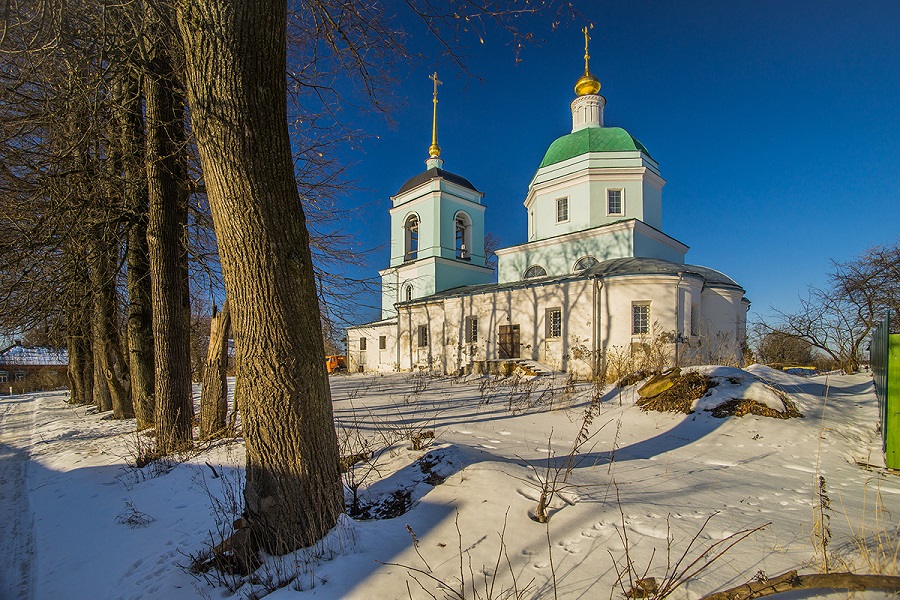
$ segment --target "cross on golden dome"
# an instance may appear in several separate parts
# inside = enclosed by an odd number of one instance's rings
[[[443,84],[438,78],[436,71],[428,77],[433,81],[434,85],[433,98],[433,117],[432,138],[432,142],[429,148],[429,154],[431,158],[436,158],[440,156],[440,148],[437,142],[437,105],[438,101],[437,97],[438,85]]]
[[[590,39],[589,32],[589,26],[585,26],[582,30],[585,40],[585,53],[584,57],[585,61],[584,75],[576,82],[575,91],[577,96],[581,96],[589,94],[597,94],[601,88],[601,84],[598,78],[591,74],[589,68],[589,61],[590,57],[588,48]],[[594,26],[590,24],[590,29]]]

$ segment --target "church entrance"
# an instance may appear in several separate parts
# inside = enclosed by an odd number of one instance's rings
[[[505,359],[520,358],[520,325],[501,325],[499,328],[499,358]]]

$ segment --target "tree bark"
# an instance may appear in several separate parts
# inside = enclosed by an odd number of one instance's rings
[[[157,437],[157,450],[164,455],[191,446],[193,439],[193,408],[189,333],[190,303],[188,277],[187,234],[187,196],[185,155],[184,100],[180,91],[173,62],[172,42],[166,34],[173,24],[164,21],[170,16],[170,9],[163,3],[147,10],[155,27],[150,63],[145,78],[148,192],[149,196],[149,218],[147,234],[150,252],[155,368],[155,390]]]
[[[93,357],[90,351],[90,323],[85,320],[87,314],[82,303],[70,300],[67,309],[67,346],[69,361],[67,372],[70,383],[70,403],[80,405],[90,403],[93,399],[93,391],[92,380],[87,379],[93,372]]]
[[[794,590],[837,590],[860,591],[868,589],[876,589],[895,592],[900,591],[900,576],[871,575],[848,573],[835,573],[800,575],[794,570],[762,581],[753,581],[730,589],[705,596],[702,600],[749,600]]]
[[[308,233],[295,181],[286,117],[286,7],[283,0],[264,0],[252,3],[235,0],[182,0],[178,5],[178,19],[187,57],[186,78],[192,119],[217,236],[238,354],[236,400],[242,412],[247,457],[246,512],[253,542],[271,552],[284,553],[319,540],[336,522],[343,508],[338,456]]]
[[[205,366],[203,373],[200,407],[200,439],[211,439],[222,434],[226,427],[227,404],[227,379],[228,339],[231,327],[230,311],[227,299],[221,311],[211,318],[209,346]]]
[[[91,241],[90,259],[91,269],[91,286],[93,290],[93,320],[92,324],[94,364],[95,398],[99,398],[101,410],[112,410],[114,418],[119,419],[134,417],[133,407],[127,386],[127,368],[121,352],[120,334],[117,325],[117,308],[118,302],[115,284],[115,275],[117,236],[110,230],[113,226],[108,223],[101,223],[96,228],[96,239]]]
[[[145,146],[140,83],[133,70],[123,66],[119,79],[118,96],[115,104],[121,147],[121,175],[129,224],[127,235],[126,268],[126,281],[128,293],[127,347],[132,399],[138,432],[155,425],[154,376],[154,352],[150,265],[147,233],[149,205],[145,164]]]

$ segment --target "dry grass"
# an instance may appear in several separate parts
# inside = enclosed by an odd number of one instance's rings
[[[733,399],[727,401],[710,411],[713,416],[719,418],[724,418],[728,416],[736,416],[741,417],[749,414],[780,419],[786,419],[799,417],[803,416],[792,402],[782,400],[785,406],[785,411],[781,412],[757,401],[744,399]]]
[[[645,411],[672,412],[690,414],[695,400],[703,396],[711,387],[715,387],[716,383],[708,377],[694,372],[690,372],[674,378],[672,387],[652,398],[641,398],[637,400],[637,405]]]

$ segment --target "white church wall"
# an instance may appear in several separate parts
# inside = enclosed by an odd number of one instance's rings
[[[397,322],[387,322],[350,328],[347,331],[347,350],[348,372],[388,372],[397,370],[398,366],[397,349]],[[384,348],[380,347],[383,340]]]
[[[701,298],[702,308],[702,316],[699,323],[698,347],[695,353],[695,361],[716,364],[740,364],[742,359],[741,347],[746,337],[746,304],[741,301],[743,296],[741,292],[728,288],[708,287],[703,290]]]
[[[626,178],[622,176],[614,178],[592,175],[591,210],[590,226],[595,227],[627,219],[636,219],[643,220],[644,216],[642,193],[642,186],[639,175],[633,175]],[[608,210],[608,190],[620,190],[622,194],[622,212],[610,214]]]
[[[634,231],[634,257],[658,258],[677,263],[684,263],[685,253],[656,238],[645,235],[639,231]]]
[[[574,234],[569,239],[539,241],[498,251],[498,283],[508,283],[522,280],[524,272],[529,266],[538,265],[544,267],[548,275],[559,275],[570,274],[577,260],[586,256],[592,256],[599,261],[633,256],[632,229],[628,224],[614,225],[604,231],[590,231],[583,234]]]
[[[440,282],[440,288],[434,291],[443,291],[466,285],[473,285],[489,283],[493,281],[493,271],[485,267],[480,267],[455,260],[451,261],[443,259],[437,259],[434,268],[436,281]]]
[[[666,333],[675,334],[679,321],[679,303],[676,294],[677,277],[649,275],[621,277],[605,279],[600,291],[600,331],[601,349],[608,351],[626,351],[631,348],[633,343],[645,343],[654,336]],[[633,334],[632,307],[636,304],[649,305],[649,332],[645,334]]]
[[[400,370],[420,370],[440,372],[446,372],[444,351],[445,329],[445,322],[443,302],[437,301],[400,308],[399,316],[398,343],[400,349]],[[421,332],[423,326],[427,333],[423,343]]]
[[[642,184],[643,212],[642,220],[647,224],[659,230],[662,230],[662,190],[645,180]]]
[[[590,190],[586,181],[580,185],[552,186],[537,193],[532,208],[533,214],[532,221],[534,230],[530,240],[539,240],[561,235],[575,231],[579,231],[590,227]],[[567,199],[568,205],[568,218],[562,221],[557,220],[557,199]]]

